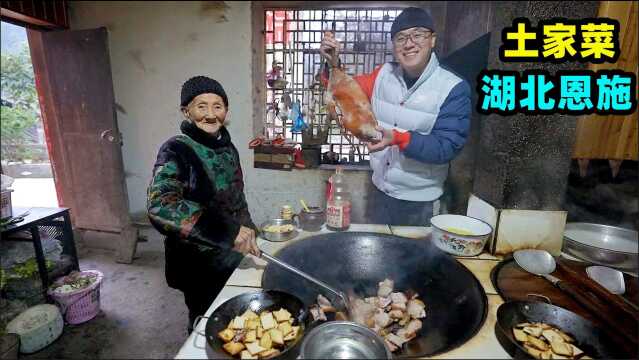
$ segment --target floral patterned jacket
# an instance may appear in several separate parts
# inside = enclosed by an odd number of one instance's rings
[[[147,210],[150,221],[157,230],[165,235],[166,278],[169,286],[180,289],[189,288],[199,276],[218,275],[219,281],[227,281],[223,277],[230,274],[244,256],[232,250],[233,244],[241,226],[256,228],[251,218],[243,190],[244,185],[238,152],[232,143],[228,131],[222,126],[218,139],[214,138],[187,120],[180,125],[183,134],[172,137],[161,146],[154,167],[152,180],[148,189]]]

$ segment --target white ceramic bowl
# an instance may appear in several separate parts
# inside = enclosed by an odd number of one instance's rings
[[[481,253],[489,237],[493,230],[490,225],[478,219],[461,215],[447,214],[431,217],[432,234],[432,238],[436,246],[442,250],[451,254],[459,256],[475,256]]]

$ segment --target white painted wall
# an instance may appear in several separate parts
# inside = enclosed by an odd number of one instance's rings
[[[139,220],[146,221],[145,208],[146,190],[159,146],[167,139],[179,132],[179,124],[182,118],[179,112],[179,97],[182,83],[191,76],[202,75],[213,77],[222,83],[229,97],[230,109],[228,126],[233,142],[239,150],[245,181],[245,191],[254,221],[258,223],[276,215],[280,206],[288,203],[299,209],[299,198],[303,198],[310,204],[324,204],[325,182],[331,172],[315,170],[295,170],[288,172],[253,168],[253,153],[246,144],[252,139],[251,50],[251,17],[250,2],[217,2],[69,2],[71,29],[107,27],[115,98],[123,110],[118,112],[118,123],[124,139],[123,154],[131,213]],[[355,189],[353,209],[353,222],[363,222],[366,189],[371,186],[369,172],[351,172],[348,179]]]

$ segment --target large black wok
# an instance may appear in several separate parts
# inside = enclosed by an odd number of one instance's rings
[[[569,334],[575,339],[576,345],[590,357],[596,359],[612,359],[627,358],[605,333],[596,327],[590,322],[576,314],[560,307],[540,302],[518,301],[513,301],[502,304],[497,310],[497,322],[495,328],[495,333],[499,342],[514,359],[534,359],[526,351],[514,338],[512,328],[518,324],[526,322],[542,322],[552,325]]]
[[[423,322],[423,327],[417,337],[404,346],[402,350],[394,354],[399,357],[426,356],[448,351],[461,345],[476,334],[485,320],[487,309],[487,298],[481,285],[471,272],[449,255],[436,248],[429,240],[418,240],[383,234],[350,232],[322,234],[310,237],[289,245],[274,255],[279,258],[342,291],[362,297],[376,296],[378,283],[386,278],[395,280],[395,291],[415,290],[425,303],[427,315]],[[309,307],[316,301],[317,294],[321,293],[333,300],[323,289],[275,265],[267,264],[262,280],[262,288],[280,290],[296,295]]]

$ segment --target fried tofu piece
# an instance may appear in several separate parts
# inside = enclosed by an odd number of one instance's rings
[[[258,341],[257,340],[257,331],[255,330],[249,330],[246,335],[244,339],[245,344],[246,343],[250,343]]]
[[[291,317],[291,313],[286,310],[287,309],[280,308],[280,310],[273,312],[273,314],[275,318],[278,323],[281,322],[288,321]]]
[[[270,349],[258,354],[260,358],[265,359],[269,359],[279,355],[280,353],[281,352],[277,349]]]
[[[548,350],[549,346],[544,341],[529,335],[527,341],[529,345],[539,350],[544,351]]]
[[[232,324],[231,323],[231,328],[235,330],[240,330],[244,329],[245,319],[245,318],[238,316],[234,318]]]
[[[292,326],[286,321],[287,322],[283,322],[278,325],[277,329],[281,331],[283,336],[285,336],[289,334],[292,330]]]
[[[258,318],[253,318],[255,319],[250,319],[246,320],[245,324],[244,324],[246,329],[251,330],[256,330],[258,326],[260,323],[260,319]]]
[[[235,342],[229,342],[225,344],[223,346],[223,349],[233,356],[241,352],[245,348],[244,344]]]
[[[554,354],[553,353],[551,349],[550,349],[543,352],[541,352],[540,357],[541,355],[541,359],[552,359]]]
[[[565,342],[572,343],[574,342],[574,339],[570,336],[564,332],[560,330],[556,329],[555,332],[562,337]]]
[[[541,354],[542,352],[535,348],[531,346],[526,343],[525,345],[524,343],[524,347],[529,354],[535,358],[540,359],[541,359]]]
[[[218,333],[218,337],[226,343],[231,341],[234,337],[235,336],[235,332],[231,329],[228,328],[221,331]]]
[[[560,355],[568,356],[572,356],[573,355],[573,351],[571,345],[562,341],[556,340],[555,340],[550,343],[550,345],[554,353]]]
[[[258,355],[253,355],[247,350],[243,350],[240,354],[240,359],[259,359]]]
[[[277,329],[271,329],[270,331],[269,329],[269,334],[274,344],[280,345],[284,345],[283,335],[281,331]]]
[[[575,357],[577,357],[584,353],[583,351],[573,344],[571,344],[572,349],[574,358]]]
[[[542,331],[542,335],[548,342],[557,341],[562,341],[563,343],[563,339],[556,331],[552,330],[544,330]]]
[[[533,337],[537,338],[540,336],[541,336],[543,329],[539,327],[536,327],[530,326],[528,327],[524,327],[523,330],[525,332],[528,334],[532,335]]]
[[[257,334],[257,338],[262,338],[264,336],[264,332],[262,327],[259,323],[256,329]]]
[[[300,326],[292,326],[291,328],[291,332],[283,338],[284,341],[288,341],[296,339],[300,329]]]
[[[277,323],[273,317],[272,313],[270,312],[266,312],[261,314],[260,315],[260,319],[262,328],[265,330],[269,330],[277,327]]]
[[[249,309],[248,309],[240,316],[247,320],[251,320],[258,319],[258,315],[256,313]]]
[[[514,335],[516,340],[522,342],[526,342],[527,340],[527,336],[528,336],[524,331],[514,328],[513,329],[513,333]]]
[[[246,345],[246,349],[252,354],[250,355],[255,355],[268,349],[266,349],[262,347],[256,342],[251,342],[253,343],[247,343]]]
[[[269,333],[267,332],[266,331],[260,339],[259,344],[259,345],[267,350],[272,348],[272,341]]]

